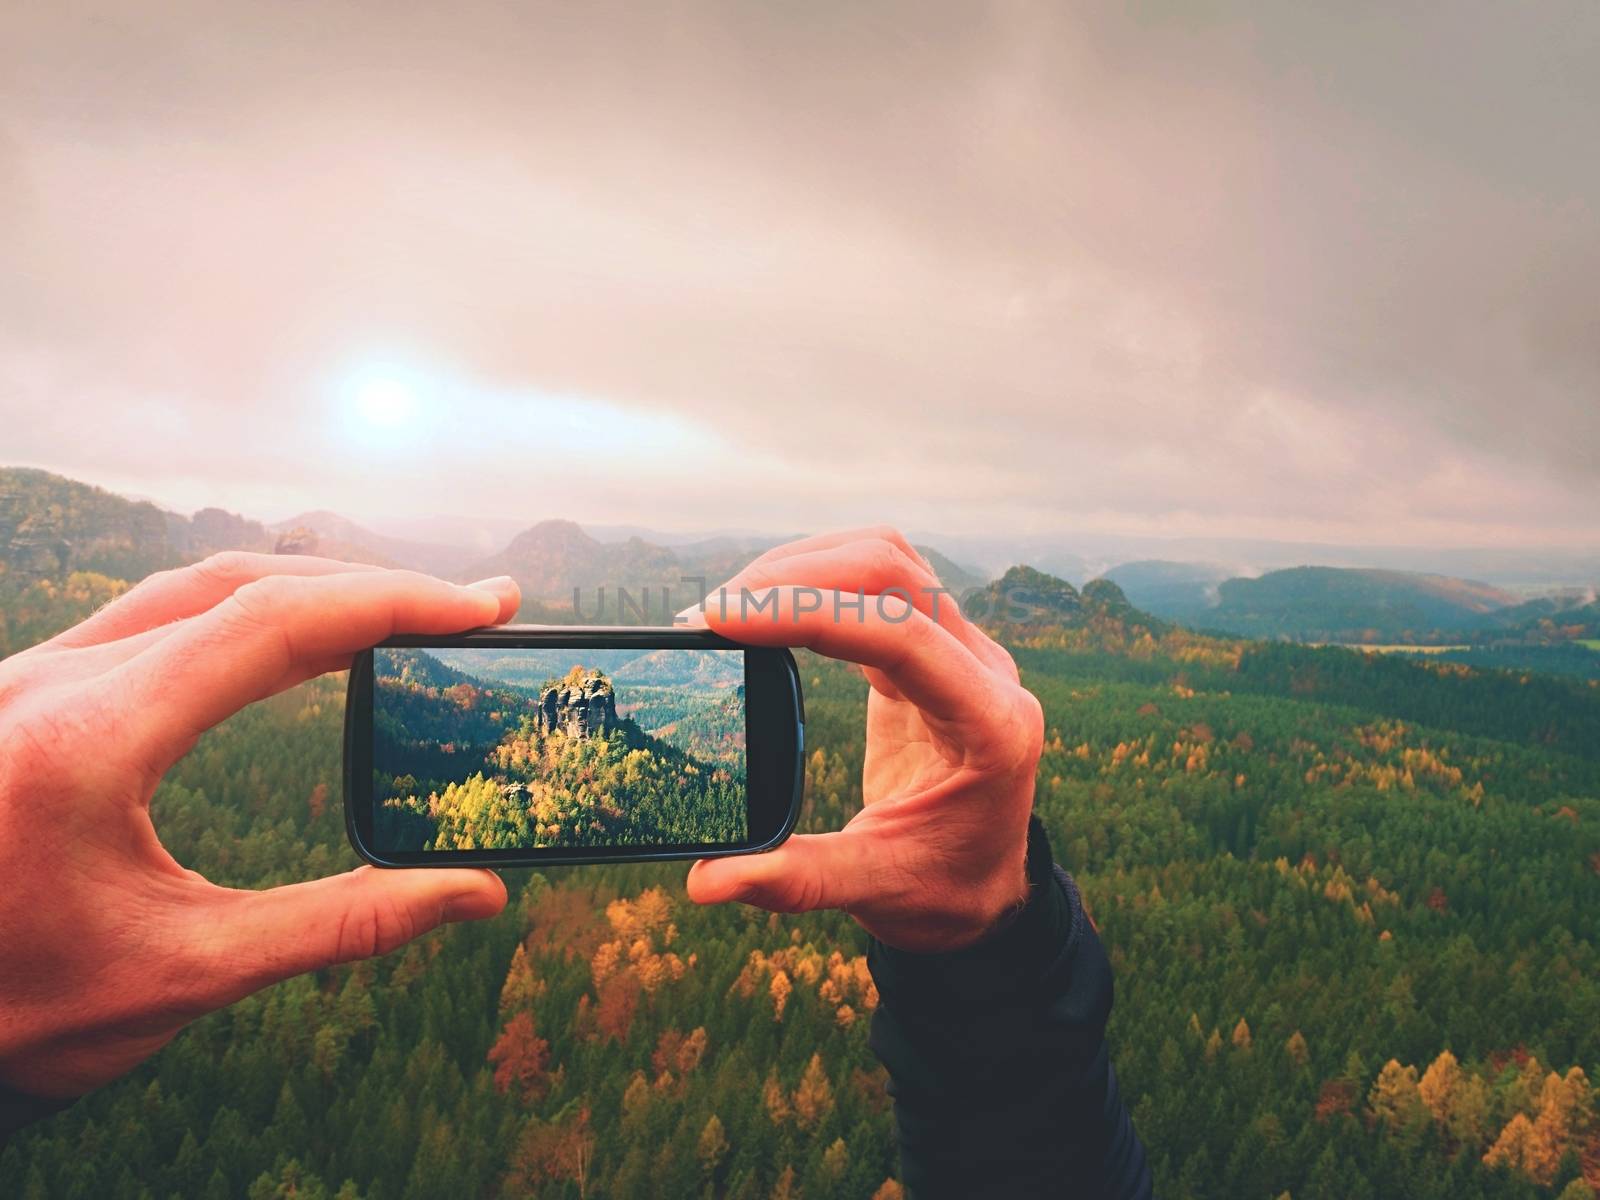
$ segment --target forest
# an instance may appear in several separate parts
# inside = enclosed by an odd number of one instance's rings
[[[631,685],[621,692],[610,676],[579,664],[534,688],[469,675],[421,649],[375,651],[373,838],[378,851],[467,850],[734,842],[747,836],[742,685]],[[517,660],[550,652],[497,651],[500,660]],[[508,673],[519,678],[527,669],[519,661]]]
[[[1110,1049],[1162,1195],[1187,1200],[1376,1200],[1389,1197],[1584,1200],[1600,1182],[1600,1137],[1591,1082],[1600,1068],[1600,688],[1588,681],[1202,636],[1146,621],[1105,591],[1073,615],[1002,629],[1048,718],[1035,802],[1061,862],[1077,877],[1118,973]],[[839,912],[792,916],[688,903],[682,863],[506,872],[513,902],[498,920],[443,929],[391,957],[296,978],[200,1021],[135,1073],[16,1138],[0,1155],[0,1194],[27,1197],[326,1197],[409,1200],[431,1197],[899,1197],[886,1083],[866,1041],[875,995],[860,930]],[[253,706],[205,737],[157,790],[156,827],[179,860],[228,885],[263,887],[351,867],[338,802],[343,680],[334,676]],[[802,654],[809,744],[803,829],[837,828],[859,807],[865,683],[845,666]],[[82,578],[33,599],[11,631],[39,637],[121,583]]]

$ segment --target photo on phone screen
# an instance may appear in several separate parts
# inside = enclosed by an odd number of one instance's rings
[[[379,851],[491,850],[741,842],[747,838],[745,656],[738,650],[380,648],[374,652],[373,841]]]
[[[399,637],[358,657],[352,668],[346,731],[346,814],[352,843],[363,856],[381,865],[522,864],[686,857],[755,851],[775,845],[791,831],[799,813],[803,716],[794,658],[784,649],[743,647],[705,631],[500,627],[443,638]]]

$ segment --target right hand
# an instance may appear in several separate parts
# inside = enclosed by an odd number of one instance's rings
[[[1043,736],[1043,717],[1038,701],[1022,686],[1010,655],[959,612],[952,597],[929,593],[940,584],[929,565],[896,530],[882,528],[821,535],[778,547],[755,560],[725,585],[726,613],[714,591],[703,608],[708,627],[744,644],[804,647],[861,665],[869,683],[862,810],[839,832],[794,836],[770,853],[698,861],[687,878],[690,897],[699,902],[743,901],[776,911],[842,908],[881,941],[910,951],[936,952],[968,946],[994,933],[1027,900],[1026,836]],[[776,593],[776,609],[740,605],[743,593]],[[841,597],[853,605],[857,592],[866,593],[862,612],[834,603]],[[805,612],[814,594],[821,595],[821,608]]]

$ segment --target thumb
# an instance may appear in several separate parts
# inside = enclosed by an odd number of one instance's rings
[[[869,891],[872,872],[861,839],[843,831],[822,834],[793,836],[776,849],[759,854],[700,860],[693,865],[687,879],[687,892],[695,903],[706,904],[740,901],[776,912],[801,912],[827,908],[848,908]]]
[[[387,953],[444,923],[489,917],[501,912],[508,898],[503,881],[492,871],[476,869],[381,869],[365,866],[344,874],[258,892],[224,892],[228,899],[200,917],[196,940],[209,946],[222,964],[213,981],[224,994],[217,1004],[226,1004],[271,983],[306,972]]]

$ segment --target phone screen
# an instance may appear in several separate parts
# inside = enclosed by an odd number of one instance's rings
[[[371,746],[372,799],[371,846],[381,854],[477,851],[523,851],[743,843],[750,837],[747,768],[746,652],[740,649],[459,646],[381,646],[373,652]]]

